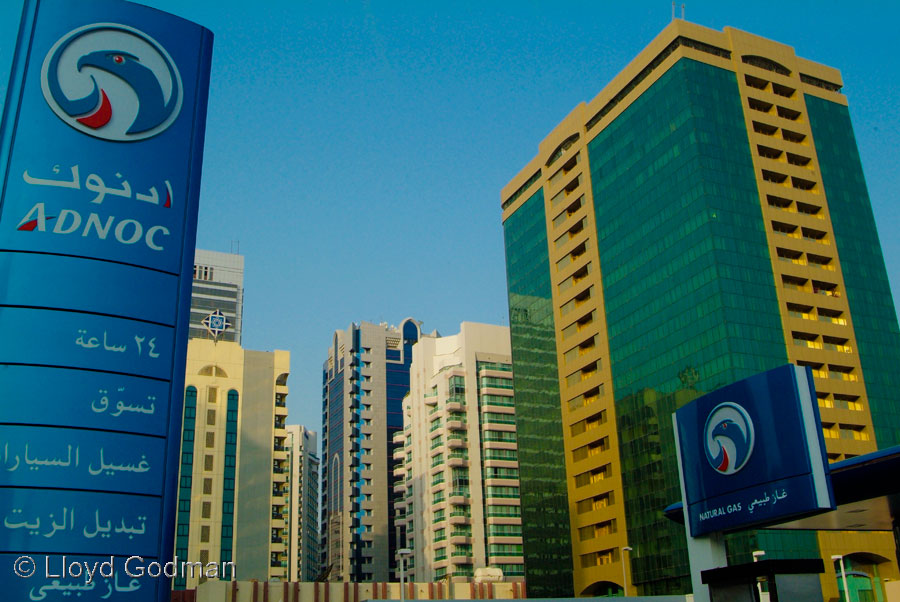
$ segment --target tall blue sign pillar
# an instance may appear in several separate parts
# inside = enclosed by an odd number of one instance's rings
[[[212,33],[197,25],[150,8],[119,1],[28,0],[24,9],[0,133],[0,165],[3,169],[0,203],[0,588],[9,600],[168,600],[172,561],[188,317],[212,41]]]

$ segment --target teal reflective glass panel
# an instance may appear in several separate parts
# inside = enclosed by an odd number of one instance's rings
[[[880,449],[900,444],[900,405],[895,402],[900,387],[900,331],[860,159],[847,107],[824,99],[806,95],[806,104],[826,194],[862,369],[877,444]]]
[[[571,547],[560,400],[557,376],[557,361],[543,191],[539,190],[505,221],[504,226],[517,428],[525,568],[529,597],[568,597],[573,596]]]
[[[684,528],[665,519],[660,510],[680,497],[670,413],[698,395],[788,362],[754,171],[735,73],[688,59],[681,59],[588,144],[608,331],[629,542],[633,549],[631,574],[642,595],[690,592]]]

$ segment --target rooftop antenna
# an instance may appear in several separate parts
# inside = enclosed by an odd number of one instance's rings
[[[681,8],[681,19],[684,20],[685,20],[685,3],[682,3]]]
[[[676,17],[676,2],[673,0],[672,3],[672,20],[674,21]]]

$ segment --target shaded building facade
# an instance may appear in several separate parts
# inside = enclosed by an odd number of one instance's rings
[[[319,536],[319,461],[317,450],[317,434],[301,425],[287,425],[286,445],[289,458],[289,528],[289,581],[315,581],[320,573]]]

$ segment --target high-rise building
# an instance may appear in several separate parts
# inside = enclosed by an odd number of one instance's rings
[[[394,493],[394,434],[403,428],[402,401],[409,389],[409,368],[412,356],[412,347],[422,336],[418,322],[408,317],[399,327],[364,322],[353,324],[345,331],[336,331],[323,368],[323,414],[321,468],[321,550],[323,577],[333,581],[390,581],[396,570],[395,500],[400,495]]]
[[[319,541],[319,458],[317,452],[317,434],[301,425],[286,425],[287,436],[286,443],[289,459],[289,524],[288,528],[289,544],[289,565],[288,580],[293,581],[315,581],[320,574]]]
[[[178,507],[176,517],[176,556],[182,560],[207,562],[232,561],[239,579],[286,580],[288,575],[285,539],[288,529],[285,519],[288,515],[286,486],[289,460],[285,444],[286,399],[290,359],[288,351],[265,352],[244,350],[237,343],[193,338],[188,341]],[[174,579],[174,589],[191,589],[205,579],[198,574]],[[229,580],[234,575],[219,575]]]
[[[793,48],[728,27],[721,33],[676,19],[590,102],[578,105],[539,145],[538,154],[502,191],[519,448],[526,570],[530,595],[594,595],[621,590],[625,570],[629,591],[647,594],[685,592],[690,589],[683,528],[664,520],[660,509],[680,498],[670,413],[700,394],[787,362],[812,366],[830,461],[900,443],[900,406],[892,401],[900,387],[900,334],[839,71],[796,56]],[[750,561],[750,550],[766,550],[766,558],[823,557],[827,568],[821,580],[826,597],[838,595],[831,555],[865,552],[852,558],[877,584],[896,573],[896,554],[890,533],[773,532],[758,529],[729,538],[729,553],[734,561]],[[559,573],[574,570],[573,586],[560,588]],[[557,481],[554,470],[564,465],[565,482]]]
[[[397,483],[394,489],[405,497],[397,501],[399,546],[413,550],[406,576],[410,581],[431,582],[446,579],[457,582],[471,581],[479,568],[502,569],[505,581],[524,581],[513,381],[508,327],[463,322],[458,335],[421,339],[413,348],[409,394],[404,401],[404,429],[394,435]]]
[[[212,312],[219,310],[227,319],[229,326],[218,340],[241,342],[242,324],[244,259],[242,255],[197,249],[195,253],[189,329],[189,338],[207,338],[211,336],[203,322]]]

